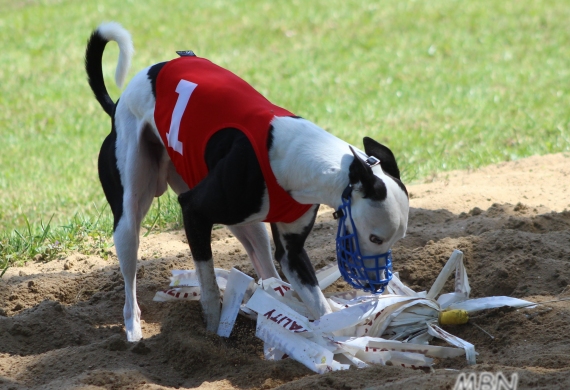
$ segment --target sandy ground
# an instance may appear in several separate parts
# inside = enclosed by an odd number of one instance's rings
[[[167,286],[171,269],[192,268],[192,262],[183,232],[170,232],[142,238],[137,287],[143,320],[144,341],[134,344],[127,343],[122,325],[123,284],[116,257],[112,254],[107,259],[75,254],[66,259],[10,269],[0,281],[0,389],[153,389],[191,388],[212,389],[452,389],[459,372],[502,371],[509,378],[512,373],[519,373],[519,389],[570,389],[570,301],[548,303],[533,309],[493,309],[478,314],[466,325],[446,327],[448,331],[474,344],[478,352],[477,365],[468,367],[464,358],[437,361],[431,373],[387,365],[318,375],[291,359],[274,362],[263,360],[263,345],[255,336],[255,322],[240,317],[230,339],[224,339],[205,332],[199,304],[194,302],[156,303],[152,299],[156,291]],[[463,251],[474,297],[506,295],[542,302],[570,296],[570,191],[570,158],[559,154],[525,159],[469,172],[450,172],[434,178],[428,183],[410,186],[412,209],[407,237],[394,246],[394,266],[406,284],[417,290],[428,289],[455,247]],[[306,249],[317,269],[335,260],[334,237],[336,226],[329,209],[322,209]],[[229,269],[233,265],[253,276],[253,269],[236,240],[226,229],[214,230],[213,245],[217,267]],[[347,289],[347,284],[340,280],[328,289]],[[492,337],[480,330],[475,324],[486,330]]]

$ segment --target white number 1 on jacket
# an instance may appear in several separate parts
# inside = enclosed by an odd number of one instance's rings
[[[178,139],[181,120],[190,98],[194,90],[198,86],[195,83],[182,79],[177,86],[176,91],[179,95],[173,111],[169,132],[166,134],[169,147],[183,156],[183,144]]]

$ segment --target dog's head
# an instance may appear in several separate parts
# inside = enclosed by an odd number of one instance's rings
[[[406,188],[400,179],[400,172],[392,151],[387,147],[366,136],[363,141],[366,155],[375,157],[380,160],[380,164],[371,168],[353,149],[354,159],[350,166],[349,179],[354,189],[352,196],[352,214],[358,233],[359,242],[364,256],[387,252],[396,241],[404,237],[407,227],[409,208],[409,200]]]
[[[354,285],[363,287],[374,292],[380,290],[390,278],[385,271],[380,270],[382,266],[386,266],[389,250],[396,241],[404,237],[407,227],[409,208],[409,201],[407,191],[400,179],[400,172],[393,154],[389,148],[367,137],[363,139],[366,154],[379,160],[379,164],[371,164],[351,148],[354,157],[349,170],[349,180],[352,187],[349,212],[352,218],[351,222],[339,227],[339,241],[342,229],[351,234],[356,229],[357,242],[342,241],[344,246],[349,246],[352,250],[356,248],[356,252],[352,255],[354,262],[348,257],[345,269],[352,268],[356,274],[368,272],[368,280],[365,276]],[[364,268],[357,263],[362,260]]]

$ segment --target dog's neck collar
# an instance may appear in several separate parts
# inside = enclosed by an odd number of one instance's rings
[[[372,168],[373,167],[380,164],[381,161],[377,158],[373,156],[368,156],[365,162],[368,166]]]
[[[185,50],[183,51],[176,51],[177,54],[182,57],[188,57],[186,56],[196,57],[196,54],[191,50]]]

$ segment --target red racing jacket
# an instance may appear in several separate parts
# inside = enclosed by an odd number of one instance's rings
[[[204,156],[207,142],[214,133],[224,128],[232,127],[242,131],[248,138],[255,152],[267,186],[270,208],[264,222],[293,222],[309,210],[311,206],[298,203],[278,184],[270,165],[267,147],[267,140],[270,123],[275,116],[292,116],[290,112],[273,104],[246,82],[231,72],[205,59],[194,56],[182,56],[165,64],[159,73],[156,83],[156,102],[154,114],[155,123],[169,155],[176,169],[188,186],[192,188],[207,176],[208,172]]]

